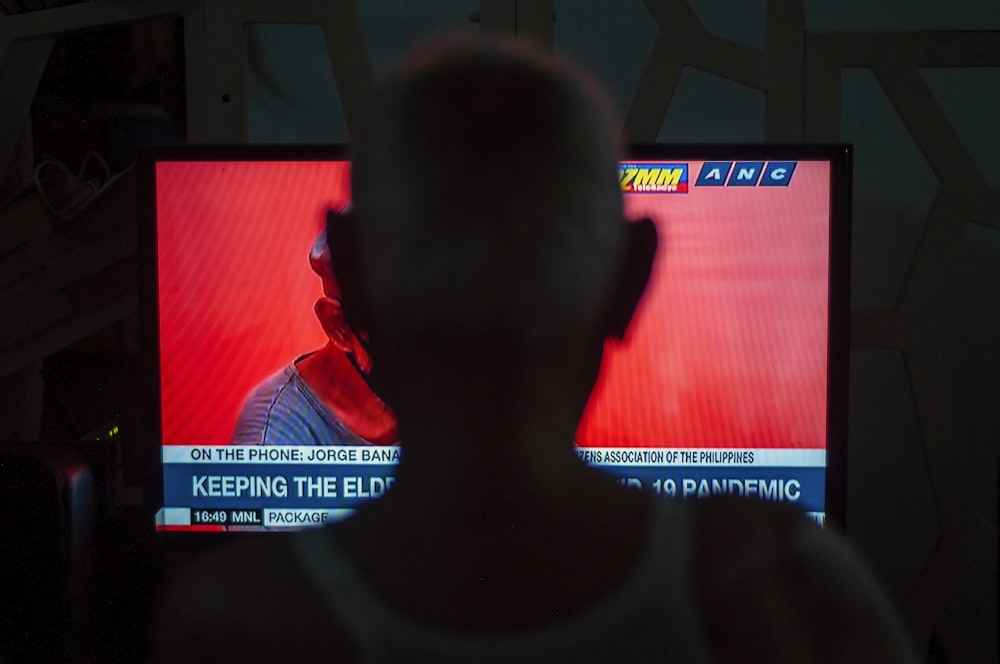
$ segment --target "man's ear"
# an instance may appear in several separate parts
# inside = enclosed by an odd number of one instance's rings
[[[332,266],[341,294],[343,315],[349,327],[356,333],[369,331],[369,319],[363,305],[362,274],[360,256],[360,249],[355,218],[350,212],[329,210],[327,214],[327,239]]]
[[[620,340],[624,339],[626,332],[649,280],[658,245],[658,237],[656,227],[652,220],[646,218],[633,222],[626,222],[626,253],[618,274],[617,287],[611,296],[606,331],[608,335]]]
[[[350,328],[343,312],[342,304],[336,300],[324,297],[317,300],[314,306],[314,311],[329,341],[345,353],[353,351]]]

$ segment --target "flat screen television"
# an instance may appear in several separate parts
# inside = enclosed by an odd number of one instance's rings
[[[600,379],[577,432],[578,453],[583,460],[618,476],[623,484],[682,499],[727,492],[796,504],[817,521],[843,524],[845,507],[847,342],[851,152],[847,145],[652,145],[634,147],[619,169],[627,216],[653,218],[662,239],[651,282],[624,343],[609,343]],[[146,437],[154,446],[147,494],[155,507],[157,528],[166,531],[276,530],[319,525],[342,517],[390,489],[401,446],[231,445],[235,420],[245,397],[261,380],[325,344],[326,338],[312,310],[323,284],[307,260],[328,211],[349,203],[349,152],[345,146],[176,146],[145,149],[140,156],[143,339],[146,359]]]

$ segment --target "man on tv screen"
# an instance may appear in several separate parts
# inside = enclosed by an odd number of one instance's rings
[[[385,445],[395,443],[398,438],[395,418],[391,411],[369,386],[365,376],[371,371],[371,360],[361,339],[348,324],[341,307],[340,288],[334,274],[326,234],[324,230],[316,240],[309,254],[309,266],[322,279],[323,295],[314,305],[314,311],[327,337],[327,344],[317,351],[304,355],[257,385],[248,395],[238,416],[231,442],[238,445]]]

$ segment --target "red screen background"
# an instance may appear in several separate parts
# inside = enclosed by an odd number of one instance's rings
[[[691,187],[687,194],[626,194],[626,214],[654,218],[662,238],[653,277],[625,344],[609,344],[602,377],[577,435],[581,446],[800,448],[825,448],[829,255],[830,169],[826,162],[799,162],[788,187]],[[261,380],[326,341],[311,308],[321,293],[321,281],[308,267],[308,253],[323,224],[327,209],[345,204],[349,195],[349,165],[345,162],[160,162],[156,171],[163,442],[167,444],[227,444],[244,395]],[[702,163],[688,161],[690,174],[697,173]]]
[[[308,253],[325,223],[326,210],[344,205],[349,198],[349,165],[345,162],[161,162],[156,165],[156,185],[161,365],[162,438],[165,444],[228,444],[243,398],[257,383],[304,353],[320,348],[327,340],[311,309],[322,293],[322,281],[308,266]]]
[[[828,300],[829,288],[830,168],[827,162],[799,162],[788,187],[689,187],[688,194],[626,193],[626,213],[633,218],[648,216],[658,224],[660,246],[651,282],[632,325],[627,346],[609,343],[602,377],[579,431],[578,442],[584,446],[792,448],[825,448],[826,442]],[[702,162],[689,162],[689,173],[698,173]]]

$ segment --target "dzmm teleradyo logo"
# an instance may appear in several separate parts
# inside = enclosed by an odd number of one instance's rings
[[[621,189],[627,193],[688,193],[688,164],[668,163],[623,163],[619,165]]]

